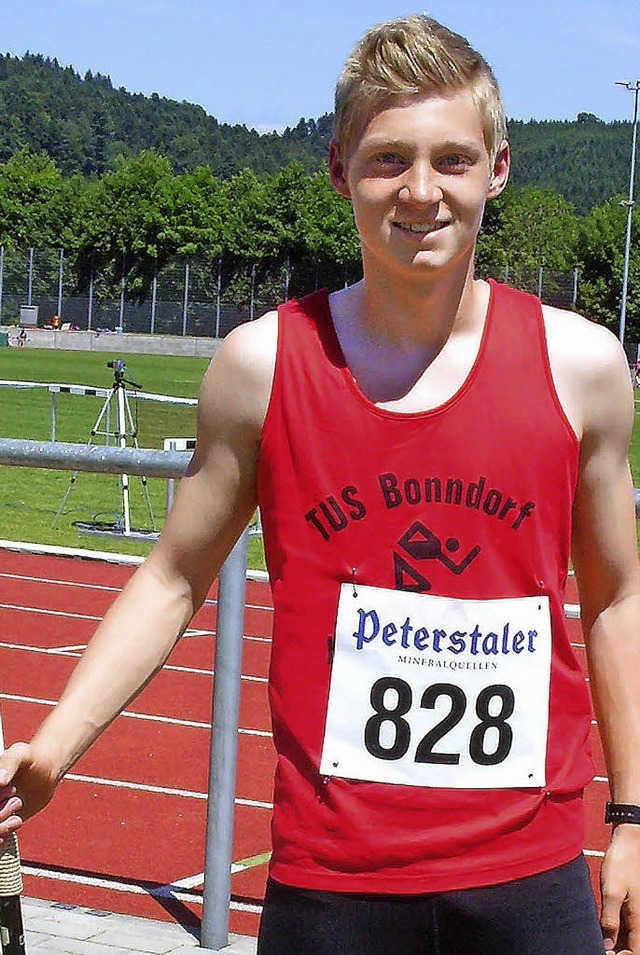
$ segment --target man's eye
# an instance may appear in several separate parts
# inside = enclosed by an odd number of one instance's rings
[[[378,154],[376,158],[378,162],[382,165],[397,165],[403,163],[403,159],[398,155],[393,153],[387,152]]]
[[[455,154],[444,157],[441,161],[441,165],[452,170],[462,170],[470,165],[469,159],[462,155]]]

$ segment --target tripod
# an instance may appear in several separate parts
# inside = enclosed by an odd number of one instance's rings
[[[108,361],[106,366],[114,369],[114,382],[110,391],[105,400],[90,434],[87,446],[92,446],[97,435],[105,436],[105,444],[109,445],[111,437],[122,448],[127,448],[127,439],[131,438],[134,448],[138,449],[137,431],[134,422],[125,386],[129,385],[138,391],[142,386],[125,378],[125,363],[121,360]],[[132,536],[129,493],[129,476],[123,472],[121,476],[122,504],[122,519],[116,521],[116,531],[119,536]],[[74,471],[70,482],[53,522],[54,528],[57,523],[76,482],[79,471]],[[141,479],[152,529],[156,530],[146,478],[142,475]],[[110,426],[113,405],[115,408],[116,429],[112,431]],[[107,530],[94,525],[94,531]],[[100,429],[105,418],[105,430]]]

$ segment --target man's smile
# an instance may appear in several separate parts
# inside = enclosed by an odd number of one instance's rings
[[[429,223],[409,223],[398,221],[394,221],[393,226],[403,231],[413,233],[413,234],[424,235],[437,231],[445,227],[449,223],[446,221],[437,221]]]

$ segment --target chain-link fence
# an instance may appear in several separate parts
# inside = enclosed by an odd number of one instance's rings
[[[304,295],[321,287],[338,288],[361,279],[361,270],[304,259],[298,261],[265,259],[253,262],[218,259],[176,260],[161,264],[152,261],[146,270],[123,256],[120,261],[98,269],[91,260],[80,263],[62,250],[0,248],[0,325],[24,323],[28,306],[30,322],[43,327],[73,327],[85,330],[103,330],[221,338],[234,327],[271,309],[284,300]],[[539,269],[533,270],[504,270],[493,277],[534,293],[548,303],[566,307],[576,306],[579,273]]]
[[[578,296],[579,273],[577,269],[565,272],[541,267],[537,269],[507,268],[502,270],[483,274],[484,278],[492,277],[535,295],[548,305],[565,308],[575,308]]]

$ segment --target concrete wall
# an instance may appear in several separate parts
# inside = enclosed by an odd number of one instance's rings
[[[69,331],[35,328],[27,328],[27,347],[68,350],[106,352],[128,354],[151,354],[196,357],[213,357],[220,343],[217,339],[193,337],[134,334],[129,333],[119,334],[106,332],[84,331]],[[20,329],[16,327],[1,326],[0,331],[8,332],[10,340],[16,339]]]

